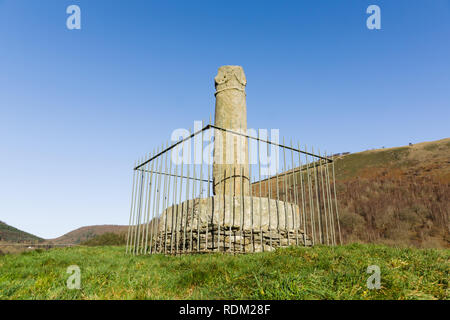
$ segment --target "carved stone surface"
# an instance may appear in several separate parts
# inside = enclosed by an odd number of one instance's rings
[[[214,194],[234,194],[239,195],[243,189],[243,195],[249,195],[249,183],[248,150],[247,139],[241,136],[233,134],[229,134],[220,130],[215,130],[214,154],[213,175]],[[245,88],[246,84],[246,79],[242,67],[238,66],[223,66],[219,68],[217,76],[215,78],[216,95],[215,118],[215,125],[218,127],[246,133],[247,127],[246,98]],[[230,180],[230,176],[236,177]]]
[[[309,238],[305,235],[301,227],[300,210],[295,204],[265,198],[242,196],[230,197],[230,195],[217,195],[209,198],[188,200],[165,210],[160,219],[157,246],[165,245],[172,248],[172,253],[178,253],[182,251],[207,251],[215,250],[237,252],[256,252],[273,250],[274,248],[292,245],[311,245]]]
[[[300,229],[300,222],[299,207],[291,203],[287,203],[273,199],[244,196],[217,195],[213,197],[185,201],[180,204],[170,207],[163,212],[160,223],[159,230],[165,232],[167,223],[167,230],[178,229],[184,228],[189,231],[192,228],[196,230],[198,226],[219,225],[223,228],[231,228],[247,230],[257,229],[261,229],[265,231],[280,230],[285,230],[294,231]]]

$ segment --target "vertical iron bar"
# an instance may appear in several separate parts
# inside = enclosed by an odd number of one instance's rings
[[[191,155],[189,152],[189,159],[187,165],[187,170],[186,189],[186,208],[185,225],[183,239],[183,252],[187,251],[186,250],[186,234],[188,223],[189,212],[190,208],[189,203],[190,205],[189,195],[190,187],[189,189],[190,183],[190,169]],[[191,143],[191,140],[189,140],[189,143]],[[189,133],[191,134],[191,129]],[[190,152],[191,148],[189,148]]]
[[[260,242],[261,252],[263,252],[263,248],[264,246],[263,241],[262,220],[262,189],[261,168],[261,142],[259,139],[260,133],[259,135],[260,131],[258,128],[257,155],[259,182],[259,209],[260,235]],[[269,216],[269,222],[270,220],[270,214]],[[269,202],[269,206],[270,208],[270,204]]]
[[[184,241],[183,244],[183,250],[179,249],[179,242],[181,242],[181,235],[184,229],[183,227],[183,223],[184,219],[183,220],[184,214],[184,206],[182,202],[183,181],[184,156],[184,144],[183,142],[180,146],[182,149],[182,153],[180,173],[180,184],[179,201],[177,207],[177,216],[181,217],[180,218],[180,220],[179,227],[180,225],[180,230],[179,235],[177,231],[176,248],[177,255],[181,251],[185,252],[184,251]],[[179,209],[181,209],[181,211],[179,214]]]
[[[279,178],[278,180],[279,173],[278,175],[279,165],[278,161],[279,155],[279,146],[276,146],[277,151],[276,164],[276,199],[277,219],[277,234],[279,239],[281,244],[280,222],[279,204],[280,201],[279,198]]]
[[[214,223],[214,215],[215,211],[214,202],[214,195],[211,195],[211,182],[212,184],[211,171],[212,161],[211,157],[211,153],[209,150],[208,155],[208,164],[207,162],[208,170],[208,204],[211,203],[209,206],[209,211],[211,214],[211,250],[214,251],[214,232],[215,228]],[[206,228],[206,249],[208,249],[208,238],[209,222]],[[211,143],[212,133],[212,128],[208,129],[208,142]],[[217,223],[219,229],[220,227],[220,207],[218,212]],[[209,117],[209,125],[211,125],[211,114]]]
[[[150,169],[150,172],[146,174],[149,176],[146,195],[146,212],[144,216],[143,229],[142,240],[141,249],[141,253],[146,253],[147,243],[148,220],[149,213],[149,210],[151,203],[150,199],[151,201],[152,179],[153,165],[153,161],[151,161],[146,164],[146,167]],[[150,154],[151,159],[153,154]],[[151,165],[150,167],[150,163],[151,162]]]
[[[336,217],[338,228],[339,236],[339,240],[341,246],[343,244],[342,241],[340,225],[340,221],[338,208],[336,192],[335,172],[334,163],[335,161],[333,156],[333,169],[333,175],[334,193],[335,201],[336,213]]]
[[[161,229],[161,221],[164,217],[163,216],[165,208],[166,187],[167,183],[167,177],[168,179],[167,171],[168,151],[164,151],[164,168],[162,172],[162,173],[164,177],[163,187],[161,190],[160,200],[161,202],[161,210],[160,214],[158,211],[159,220],[158,218],[158,228],[159,238],[158,236],[159,244],[159,248],[158,253],[164,252],[163,251],[163,236],[164,238],[163,230],[159,230]],[[168,147],[168,141],[166,144],[166,150]]]
[[[144,254],[147,254],[148,243],[148,239],[149,225],[151,223],[150,216],[151,209],[152,203],[151,199],[152,197],[152,190],[154,187],[153,176],[154,163],[156,162],[153,160],[152,159],[151,163],[150,184],[148,196],[149,198],[149,202],[147,214],[146,224],[145,243],[144,250]],[[155,155],[154,151],[153,154],[154,155]]]
[[[196,160],[195,138],[190,139],[193,143],[193,173],[192,186],[193,184],[192,193],[192,211],[190,225],[190,252],[194,252],[193,239],[193,234],[194,222],[193,222],[195,207],[195,200],[196,180],[196,173],[195,168],[196,170],[195,158]]]
[[[335,227],[333,215],[333,208],[331,196],[330,182],[329,175],[329,161],[326,161],[326,181],[328,200],[329,212],[329,216],[331,228],[332,236],[332,244],[336,246],[336,240]],[[325,151],[325,155],[328,159],[328,156],[326,152]]]
[[[319,229],[319,235],[320,243],[322,244],[324,243],[323,238],[321,222],[321,212],[319,202],[318,186],[317,167],[317,160],[316,158],[313,164],[315,166],[313,167],[314,171],[314,178],[316,193],[317,212],[318,216],[318,222],[319,226],[318,231]],[[312,154],[314,154],[314,150],[311,146]]]
[[[147,210],[148,201],[147,192],[148,192],[149,176],[148,169],[149,163],[146,163],[143,168],[144,172],[145,180],[144,191],[143,196],[144,194],[144,204],[142,212],[142,217],[140,223],[140,235],[139,239],[140,247],[138,251],[141,255],[142,254],[144,242],[144,241],[145,219]],[[151,154],[150,153],[147,159],[147,160],[151,158]]]
[[[138,208],[137,210],[139,201],[138,202],[139,195],[138,197],[141,175],[141,171],[140,173],[137,169],[136,175],[137,173],[136,189],[134,206],[133,211],[133,218],[131,231],[130,244],[131,250],[130,252],[134,254],[135,246],[136,217],[137,216]],[[142,159],[141,159],[136,162],[139,164],[141,163]]]
[[[234,216],[233,211],[234,213],[233,207],[234,209],[234,204],[232,184],[232,169],[231,164],[229,168],[230,177],[229,182],[230,180],[229,189],[230,189],[229,192],[230,193],[229,198],[229,203],[230,207],[229,210],[230,210],[229,214],[230,218],[229,235],[229,246],[230,254],[232,251],[232,237],[233,233],[232,231],[232,227],[234,224]]]
[[[312,233],[312,245],[315,245],[316,241],[315,228],[314,215],[315,217],[314,210],[314,202],[312,196],[312,188],[311,184],[312,184],[309,166],[308,154],[305,154],[307,169],[307,174],[308,190],[308,194],[310,217],[310,224]],[[307,151],[307,147],[305,144],[305,151]]]
[[[327,200],[325,190],[323,174],[323,169],[324,163],[323,165],[323,160],[319,158],[320,177],[322,189],[322,196],[324,212],[325,228],[326,237],[327,245],[331,244],[330,243],[329,234],[328,222],[327,205]],[[319,148],[318,151],[319,156],[321,155],[320,150]]]
[[[158,170],[158,166],[160,163],[161,156],[159,156],[154,160],[156,160],[155,167],[155,179],[153,194],[153,201],[151,217],[150,222],[150,246],[149,244],[150,254],[154,253],[153,252],[153,240],[155,236],[155,242],[156,240],[155,228],[156,220],[155,222],[156,214],[156,205],[158,200],[157,195],[158,197],[159,188],[158,183],[160,179],[161,174]],[[157,155],[159,152],[159,147],[157,150]]]
[[[178,168],[177,163],[174,163],[174,183],[172,200],[172,204],[171,209],[172,207],[171,232],[170,249],[170,253],[173,254],[174,246],[174,237],[176,240],[176,232],[177,228],[178,216],[176,212],[175,214],[175,208],[179,208],[176,202],[177,196],[177,192],[178,172]],[[173,161],[173,157],[172,156],[171,161]],[[175,221],[174,219],[175,216]]]
[[[272,251],[273,247],[272,239],[272,235],[271,216],[271,202],[270,204],[271,196],[271,187],[272,181],[271,183],[272,177],[271,179],[270,171],[267,178],[268,186],[268,202],[269,222],[269,239],[270,251]],[[269,155],[269,143],[265,143],[267,144],[267,158]],[[276,204],[276,208],[278,208],[278,204]],[[277,150],[277,157],[278,155],[278,148]],[[276,168],[276,171],[278,171],[278,168]]]
[[[140,175],[141,176],[140,183],[139,199],[138,210],[136,216],[135,238],[134,243],[134,256],[137,252],[139,247],[138,238],[139,240],[139,234],[140,220],[142,208],[142,196],[144,184],[144,172],[142,171]],[[143,158],[143,162],[144,160],[146,158]]]
[[[130,236],[132,217],[133,209],[133,205],[135,190],[136,178],[136,174],[137,170],[133,170],[132,192],[131,199],[131,206],[130,211],[129,224],[127,236],[126,251],[126,253],[128,253],[130,241]],[[136,167],[136,163],[135,161],[133,169],[134,168]]]
[[[212,164],[211,160],[210,153],[208,153],[208,160],[207,164],[208,172],[208,193],[207,210],[211,215],[211,250],[214,251],[214,206],[213,202],[215,197],[211,197],[211,168]],[[206,241],[205,245],[207,250],[208,248],[208,233],[210,226],[209,227],[209,222],[207,222]],[[210,128],[209,130],[208,139],[209,143],[211,143],[211,135],[212,130]],[[211,126],[211,115],[210,117],[209,123]],[[202,158],[203,156],[203,150],[202,152]],[[210,203],[211,201],[211,205],[209,205]]]
[[[299,151],[298,155],[299,161],[299,167],[301,188],[302,198],[302,203],[303,231],[303,236],[304,246],[306,246],[307,225],[305,207],[305,195],[303,183],[302,163],[301,158],[301,154]],[[298,148],[300,151],[300,144],[298,141]]]
[[[289,246],[290,242],[289,227],[288,220],[287,207],[288,201],[287,197],[288,193],[287,186],[287,172],[288,170],[286,164],[286,163],[285,140],[283,136],[283,167],[284,176],[283,181],[284,199],[285,222],[285,227],[287,238],[287,242]],[[280,247],[281,245],[281,238],[280,240]]]
[[[240,190],[240,196],[241,200],[240,209],[240,237],[241,235],[240,242],[240,252],[243,253],[244,251],[243,239],[244,237],[244,229],[243,231],[245,221],[244,220],[244,212],[245,214],[244,207],[244,201],[243,186],[244,188],[243,179],[243,167],[241,164],[240,177],[240,185],[241,183]]]
[[[148,163],[142,167],[142,168],[144,176],[143,195],[142,208],[142,212],[140,216],[139,226],[138,241],[138,249],[137,253],[140,254],[142,250],[143,246],[143,232],[145,227],[144,224],[143,220],[145,220],[145,216],[147,208],[147,200],[148,180],[149,176],[147,168]],[[149,158],[150,160],[150,154],[146,161],[146,163]]]
[[[167,152],[166,150],[167,158],[170,158],[169,163],[169,170],[167,175],[167,165],[166,168],[165,173],[168,177],[167,178],[167,188],[165,192],[165,195],[166,199],[163,203],[163,209],[162,213],[163,213],[165,217],[164,229],[164,254],[167,254],[167,221],[169,204],[170,192],[171,178],[170,174],[172,174],[172,171],[171,150],[168,150]]]
[[[200,221],[202,214],[202,203],[203,183],[203,131],[201,131],[201,145],[200,152],[201,150],[200,169],[200,181],[199,204],[197,220],[197,252],[201,251],[200,250]],[[207,241],[207,236],[208,230],[207,232],[208,227],[207,227],[205,235],[205,241]],[[202,129],[204,124],[202,120]],[[205,249],[207,249],[207,247],[205,244]]]
[[[248,158],[249,168],[249,182],[248,180],[249,186],[250,205],[251,215],[250,219],[251,221],[250,232],[251,232],[250,236],[252,249],[252,252],[255,252],[254,231],[254,210],[253,199],[252,192],[253,194],[252,179],[252,163],[251,158],[252,160],[251,145],[251,141],[248,137],[247,140],[249,159]]]
[[[295,207],[293,207],[292,211],[293,215],[293,219],[294,227],[296,235],[296,243],[297,247],[299,245],[298,234],[298,229],[300,228],[301,222],[300,211],[300,207],[298,201],[298,194],[296,176],[295,172],[294,157],[293,147],[292,140],[290,144],[291,148],[291,153],[292,173],[292,177],[294,189],[294,199]],[[295,216],[296,218],[296,211],[297,207],[299,210],[299,221],[298,226],[297,228]]]
[[[161,184],[163,168],[164,155],[162,153],[160,156],[161,160],[160,163],[160,167],[158,175],[158,185],[156,198],[155,217],[154,219],[156,220],[154,224],[155,232],[154,234],[155,238],[155,247],[154,252],[157,252],[158,246],[158,238],[160,235],[159,229],[160,219],[159,211],[161,198]],[[164,151],[164,143],[161,147],[161,153],[163,149]]]
[[[220,253],[220,242],[221,242],[220,238],[221,234],[220,230],[220,226],[221,218],[220,220],[221,204],[223,203],[223,211],[224,215],[223,222],[223,230],[224,234],[223,241],[224,239],[223,250],[225,253],[226,249],[226,245],[225,241],[226,237],[225,238],[226,232],[225,226],[226,216],[226,193],[225,195],[226,189],[226,173],[227,171],[225,167],[223,178],[224,176],[223,187],[223,193],[222,197],[220,198],[219,199],[219,215],[218,220],[219,218],[218,225],[218,250]],[[223,201],[222,203],[222,198],[223,196]]]

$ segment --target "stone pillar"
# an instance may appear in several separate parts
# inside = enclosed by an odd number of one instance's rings
[[[225,186],[225,194],[229,194],[242,195],[240,194],[249,195],[249,189],[248,145],[247,138],[237,135],[227,133],[221,130],[215,129],[213,177],[214,194],[223,194]],[[215,116],[215,125],[218,127],[235,131],[247,134],[246,93],[245,94],[246,79],[242,67],[238,66],[223,66],[219,68],[217,76],[215,78],[216,97]],[[226,177],[223,176],[226,169]],[[230,171],[232,176],[230,180]]]

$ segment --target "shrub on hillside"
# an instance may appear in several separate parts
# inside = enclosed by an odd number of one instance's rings
[[[108,232],[101,235],[96,236],[93,238],[88,240],[81,243],[82,245],[91,246],[116,246],[125,245],[126,243],[126,237],[125,233],[118,234],[110,232]]]

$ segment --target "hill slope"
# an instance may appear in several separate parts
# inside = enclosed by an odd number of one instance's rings
[[[60,237],[53,239],[49,239],[45,241],[49,243],[60,244],[79,244],[82,242],[92,239],[97,236],[107,233],[114,233],[118,234],[122,233],[127,232],[129,226],[113,225],[96,225],[92,226],[88,226],[79,228],[68,233]]]
[[[449,223],[450,203],[450,139],[446,138],[438,141],[421,143],[411,146],[396,148],[374,150],[351,154],[338,159],[335,164],[338,196],[341,210],[341,224],[346,241],[382,242],[386,243],[410,245],[425,247],[450,247],[450,227]]]
[[[374,242],[390,244],[424,247],[450,247],[450,227],[449,223],[450,207],[450,138],[437,141],[396,148],[372,150],[347,155],[336,158],[335,166],[336,174],[336,181],[340,218],[340,223],[344,242]],[[258,195],[259,185],[257,181],[252,187]],[[292,179],[288,179],[289,190],[293,189]],[[279,179],[280,191],[284,182],[281,175]],[[276,197],[274,185],[272,191],[272,197]],[[276,185],[275,178],[271,178],[271,184]],[[300,185],[296,186],[300,195]],[[300,181],[299,175],[296,181]]]
[[[44,239],[18,229],[11,226],[1,221],[0,222],[0,241],[7,242],[12,242],[16,243],[25,242],[40,242],[44,241]]]

